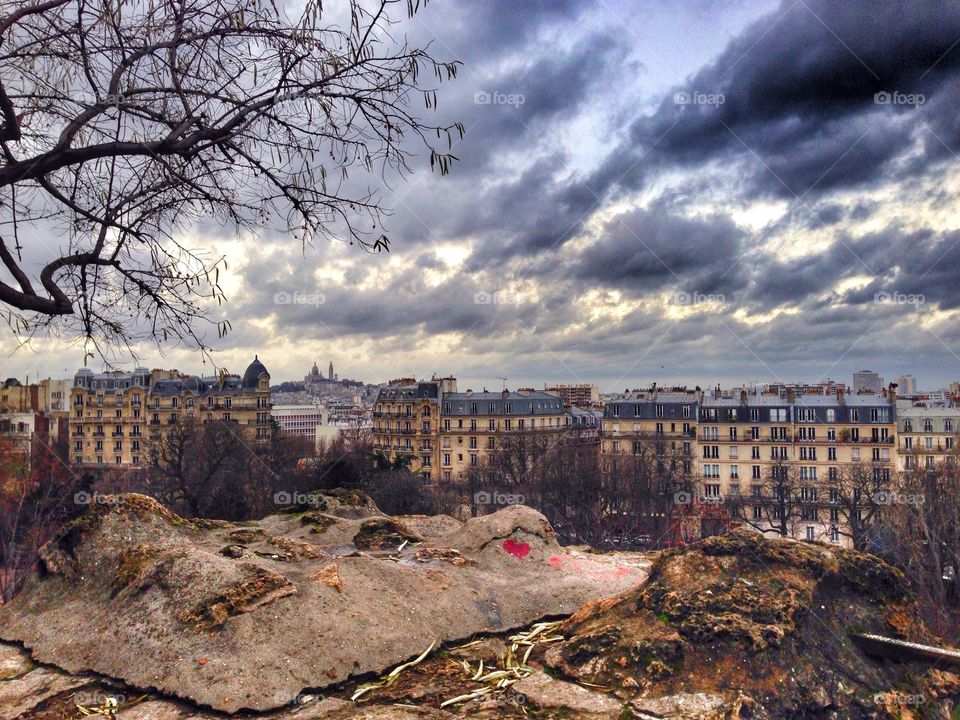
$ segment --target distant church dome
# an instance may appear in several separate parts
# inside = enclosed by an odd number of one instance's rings
[[[320,372],[316,362],[315,362],[310,373],[313,377],[319,376]]]
[[[259,360],[256,355],[254,360],[247,368],[243,376],[243,388],[256,388],[261,374],[269,372]]]

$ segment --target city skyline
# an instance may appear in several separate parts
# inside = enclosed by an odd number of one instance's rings
[[[681,386],[709,390],[719,383],[723,388],[748,387],[782,383],[799,383],[840,382],[852,388],[853,374],[862,371],[871,371],[879,375],[885,387],[900,376],[913,376],[916,392],[927,392],[946,389],[960,378],[950,378],[939,384],[932,383],[908,369],[884,370],[879,364],[861,367],[851,366],[848,372],[839,372],[828,378],[815,378],[802,376],[771,379],[740,376],[720,370],[708,376],[687,379],[665,376],[633,374],[616,378],[619,384],[592,377],[547,375],[542,377],[504,376],[498,373],[510,372],[510,367],[490,369],[490,374],[465,375],[448,368],[438,368],[422,372],[395,370],[379,376],[369,376],[349,370],[346,374],[336,373],[340,379],[359,381],[371,385],[384,384],[396,378],[412,377],[419,380],[428,380],[432,377],[455,377],[463,389],[496,391],[506,387],[512,390],[525,387],[541,390],[546,387],[564,384],[584,384],[597,385],[601,394],[616,394],[628,390],[649,388],[653,383],[662,388]],[[271,385],[275,386],[285,382],[302,382],[315,361],[311,360],[302,367],[293,360],[293,370],[288,373],[283,369],[289,365],[274,362],[268,354],[253,352],[261,356],[271,375]],[[175,370],[189,374],[214,374],[209,366],[177,365],[158,358],[159,362],[137,362],[136,366],[150,369]],[[48,377],[55,379],[71,379],[80,367],[44,374],[36,369],[34,373],[18,377],[0,369],[0,379],[15,378],[23,384],[28,380],[32,383]],[[229,373],[240,375],[250,361],[248,357],[234,364],[222,367]],[[116,365],[111,369],[122,372],[134,370],[135,363],[124,366]],[[338,368],[342,368],[341,361],[325,359],[320,364],[331,363]],[[94,372],[104,372],[106,368],[96,365],[89,365]]]
[[[382,193],[392,252],[369,255],[342,242],[319,241],[305,248],[270,223],[238,237],[208,219],[181,230],[185,241],[231,259],[220,281],[229,302],[210,305],[211,319],[230,321],[233,330],[222,338],[206,333],[219,364],[235,370],[262,348],[271,348],[277,377],[298,378],[305,361],[337,347],[338,364],[355,377],[387,379],[399,373],[454,373],[471,383],[498,386],[497,375],[512,376],[511,385],[588,381],[610,390],[646,377],[669,384],[835,378],[869,366],[887,378],[911,371],[925,388],[941,387],[960,376],[960,300],[954,275],[960,259],[957,103],[960,9],[935,1],[899,14],[895,4],[879,8],[816,2],[693,3],[682,8],[568,0],[497,5],[431,5],[400,25],[414,42],[431,41],[438,54],[465,63],[459,77],[437,89],[438,121],[465,123],[465,137],[453,144],[458,160],[449,176],[432,175],[422,154],[413,160],[413,175]],[[84,349],[65,335],[14,353],[16,339],[2,340],[8,376],[50,376],[75,371]],[[160,360],[154,347],[140,343],[133,348],[158,366],[203,369],[197,352],[167,345]],[[56,244],[57,231],[38,222],[39,239]],[[118,367],[136,364],[117,351]]]

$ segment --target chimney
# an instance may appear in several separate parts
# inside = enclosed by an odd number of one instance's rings
[[[746,389],[741,389],[740,394],[740,404],[745,407],[748,403],[747,397],[747,393]]]
[[[509,392],[510,391],[506,388],[505,387],[502,391],[502,397],[505,398],[508,396]]]
[[[721,397],[721,389],[719,384],[719,382],[714,390],[714,399],[720,399]]]
[[[845,387],[837,387],[837,400],[838,404],[842,406],[845,405]]]
[[[787,401],[791,404],[795,403],[796,399],[796,394],[794,388],[787,388]]]

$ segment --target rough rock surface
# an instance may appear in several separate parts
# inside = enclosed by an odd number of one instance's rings
[[[15,718],[19,715],[32,709],[46,700],[61,693],[88,684],[89,678],[75,677],[50,668],[38,667],[14,679],[0,682],[0,718]]]
[[[902,574],[873,556],[823,545],[780,539],[765,539],[754,533],[738,532],[661,554],[645,584],[618,597],[592,602],[573,615],[560,629],[567,641],[548,650],[545,662],[567,678],[613,688],[642,717],[811,717],[818,718],[939,717],[957,696],[960,678],[922,663],[892,663],[869,658],[850,640],[849,632],[876,632],[922,642],[930,638],[919,622]],[[884,715],[882,705],[889,700],[906,713]]]
[[[321,689],[357,676],[381,671],[419,654],[434,642],[521,627],[543,617],[570,614],[587,601],[623,591],[642,582],[649,564],[641,554],[598,555],[559,548],[545,517],[519,505],[464,523],[416,518],[397,520],[399,531],[362,495],[347,492],[313,499],[309,506],[245,524],[183,520],[143,495],[121,495],[95,506],[42,551],[39,571],[9,605],[0,608],[0,639],[24,643],[38,662],[54,664],[72,673],[90,671],[226,712],[247,708],[262,711],[289,705],[306,689]],[[353,540],[359,536],[367,550],[359,550]],[[416,539],[399,551],[397,541]]]
[[[572,683],[554,679],[542,672],[538,672],[516,682],[511,688],[512,692],[521,696],[526,703],[543,710],[554,710],[580,718],[598,720],[609,718],[615,720],[620,717],[624,707],[623,703],[612,696],[588,689]]]

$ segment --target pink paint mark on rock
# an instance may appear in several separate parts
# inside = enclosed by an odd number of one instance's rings
[[[504,541],[503,548],[506,552],[518,558],[523,558],[529,554],[531,548],[528,543],[519,543],[511,538]]]
[[[549,565],[555,568],[561,568],[563,562],[561,558],[557,556],[551,556],[548,560]]]

